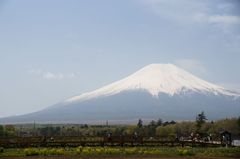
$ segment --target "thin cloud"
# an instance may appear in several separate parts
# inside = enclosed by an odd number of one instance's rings
[[[48,80],[54,79],[58,79],[59,80],[64,78],[64,75],[62,73],[58,73],[46,72],[47,73],[43,73],[43,75],[42,75],[44,79],[50,79]]]
[[[213,16],[209,16],[208,18],[208,22],[213,23],[218,23],[230,25],[235,24],[240,24],[240,16],[224,15],[215,15]]]
[[[224,28],[227,24],[228,26],[235,25],[239,25],[240,23],[240,15],[236,15],[236,13],[234,13],[234,10],[237,10],[236,5],[233,4],[233,1],[229,2],[225,1],[213,1],[201,0],[203,1],[195,0],[143,0],[144,4],[145,4],[150,7],[153,11],[155,13],[162,18],[163,18],[177,22],[177,23],[185,25],[197,23],[210,24],[217,24],[221,27],[220,25],[224,25]]]
[[[207,70],[203,64],[199,61],[194,59],[178,59],[180,60],[175,60],[174,63],[178,66],[191,72],[197,74],[203,74],[201,75],[207,74]]]
[[[28,71],[29,74],[42,79],[49,80],[58,80],[67,79],[71,79],[76,77],[76,74],[74,73],[70,73],[66,74],[62,73],[58,73],[46,71],[40,70],[42,69],[38,69],[34,70],[35,69]]]
[[[154,13],[162,18],[175,21],[179,23],[185,24],[186,23],[191,23],[195,21],[197,16],[202,14],[208,12],[208,8],[205,3],[199,2],[201,1],[191,0],[147,0],[143,0],[144,4],[150,7]]]
[[[232,90],[239,92],[240,92],[240,84],[238,83],[218,83],[218,85],[222,86],[227,89]]]

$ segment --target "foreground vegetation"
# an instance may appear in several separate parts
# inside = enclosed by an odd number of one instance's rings
[[[181,121],[183,122],[167,121],[163,122],[161,119],[153,120],[145,125],[141,119],[134,125],[108,125],[108,121],[105,125],[90,125],[82,124],[84,125],[74,124],[35,124],[37,123],[18,125],[0,125],[0,139],[10,139],[17,136],[39,136],[45,138],[46,136],[51,137],[53,143],[58,137],[64,138],[68,136],[82,136],[88,138],[92,136],[96,137],[109,135],[122,136],[126,135],[133,136],[145,136],[152,140],[156,136],[173,141],[181,137],[189,137],[192,133],[196,134],[202,138],[205,136],[211,137],[211,141],[219,141],[220,132],[225,131],[231,132],[233,139],[239,139],[240,135],[240,117],[238,118],[224,119],[216,121],[208,121],[203,111],[202,113],[198,114],[195,121]],[[82,157],[107,156],[118,156],[122,157],[135,156],[146,156],[169,157],[191,156],[196,157],[234,157],[238,158],[240,155],[240,147],[203,148],[197,147],[153,147],[146,147],[142,146],[132,147],[88,147],[66,147],[56,147],[18,148],[8,148],[8,149],[0,147],[0,157],[14,157],[37,156],[78,156]]]
[[[207,121],[205,114],[203,113],[198,114],[195,121],[184,121],[180,122],[170,121],[164,121],[160,119],[151,121],[145,124],[140,118],[136,125],[98,125],[76,124],[38,124],[34,123],[32,124],[4,125],[0,125],[0,138],[8,137],[23,136],[105,136],[107,132],[115,136],[124,135],[133,135],[136,131],[139,135],[146,136],[158,136],[166,138],[174,138],[177,136],[175,135],[188,137],[192,132],[200,134],[202,137],[207,136],[211,134],[211,137],[216,140],[219,136],[221,131],[227,131],[231,132],[233,139],[236,138],[236,139],[240,138],[240,116],[237,120],[237,118],[224,119],[215,121]]]
[[[36,156],[80,156],[84,157],[103,156],[131,156],[138,155],[145,156],[174,157],[183,156],[206,157],[236,157],[236,158],[240,156],[240,148],[193,148],[187,147],[183,148],[177,147],[170,147],[172,148],[166,147],[83,147],[71,148],[65,147],[67,148],[37,148],[15,149],[5,149],[0,153],[0,157],[13,157]]]

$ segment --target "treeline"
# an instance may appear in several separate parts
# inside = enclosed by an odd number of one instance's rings
[[[218,138],[220,133],[220,132],[227,131],[231,133],[233,138],[240,138],[240,117],[238,118],[225,119],[214,121],[208,121],[203,111],[202,113],[198,114],[195,121],[183,121],[179,122],[171,121],[164,121],[160,119],[156,120],[153,120],[148,123],[144,123],[141,119],[134,125],[91,125],[83,124],[85,125],[73,124],[67,124],[61,125],[62,124],[49,125],[51,124],[44,125],[38,124],[16,125],[0,125],[0,137],[15,136],[78,136],[82,135],[87,136],[103,136],[110,132],[113,135],[133,135],[135,132],[139,135],[152,137],[154,136],[158,136],[166,138],[187,137],[191,135],[191,133],[199,134],[201,136],[206,136],[210,135],[214,138]]]

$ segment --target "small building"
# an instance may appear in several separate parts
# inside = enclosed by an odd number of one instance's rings
[[[222,131],[221,133],[220,131],[220,135],[221,143],[222,145],[231,146],[232,140],[231,133],[227,131]]]
[[[240,147],[240,140],[233,140],[232,142],[232,146],[239,147]]]

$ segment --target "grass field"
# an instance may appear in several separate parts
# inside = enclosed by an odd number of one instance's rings
[[[90,158],[147,158],[203,158],[239,158],[240,154],[240,148],[195,148],[187,147],[183,148],[179,147],[83,147],[71,148],[65,147],[67,148],[36,148],[14,149],[3,149],[0,153],[1,158],[31,158]]]
[[[235,159],[237,158],[221,157],[165,157],[157,156],[159,157],[153,156],[127,156],[123,157],[113,156],[115,157],[107,156],[101,157],[97,156],[91,157],[71,156],[43,156],[45,157],[37,156],[30,156],[26,157],[4,157],[0,159],[26,159],[24,158],[31,159],[194,159],[192,158],[197,159]]]

